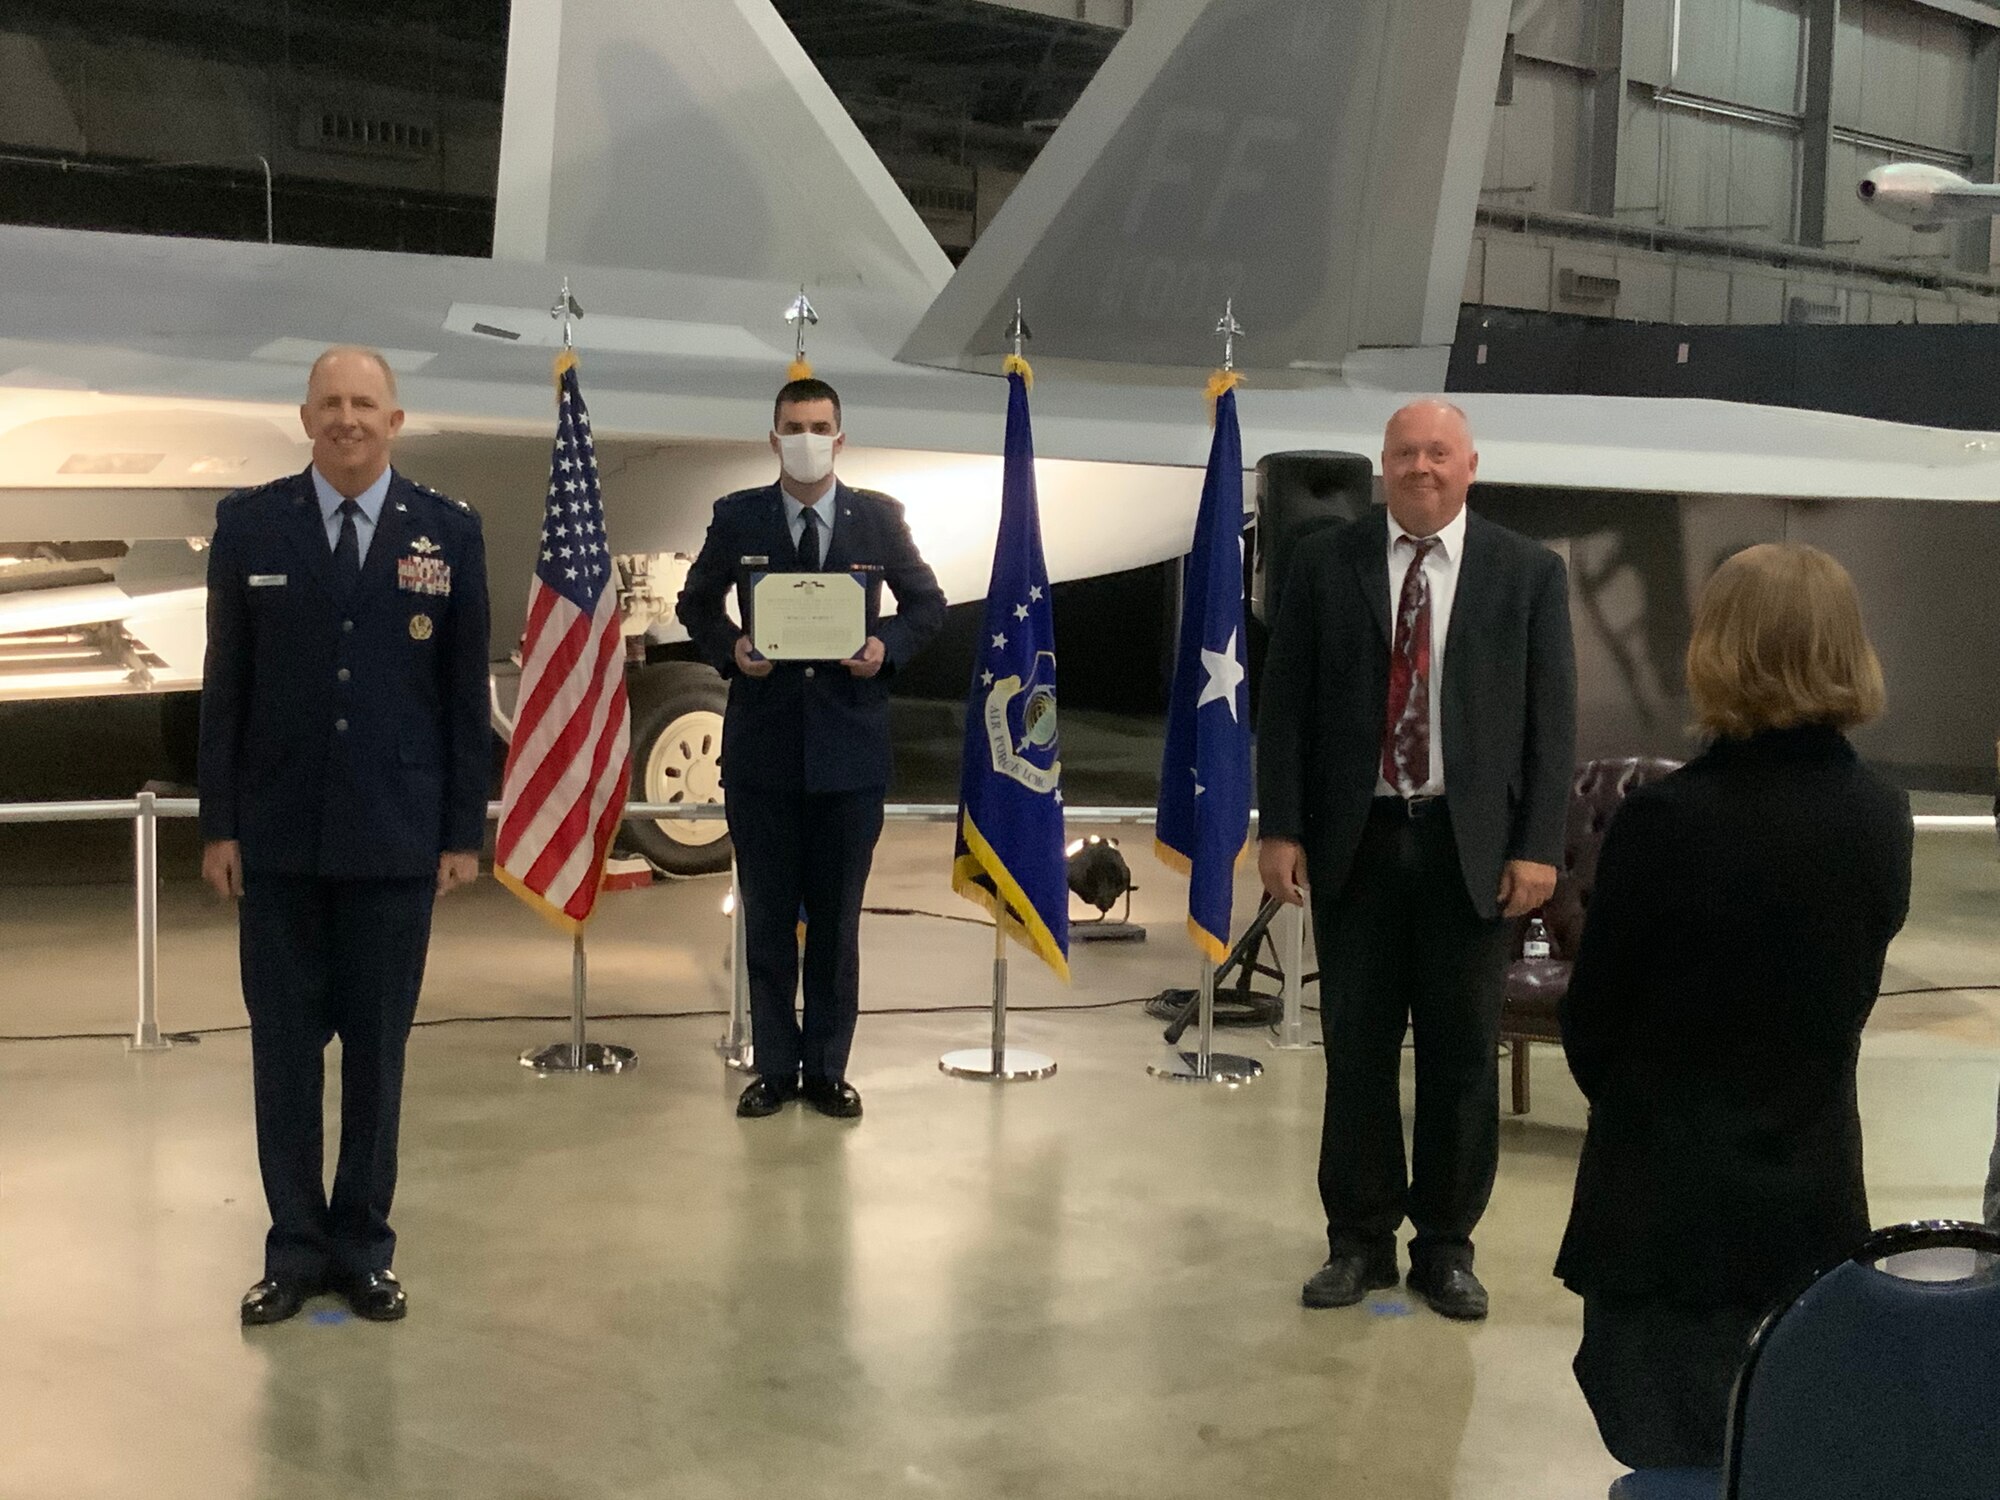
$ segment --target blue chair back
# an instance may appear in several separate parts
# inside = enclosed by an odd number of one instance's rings
[[[1722,1487],[1722,1471],[1712,1468],[1659,1468],[1632,1471],[1614,1482],[1609,1492],[1609,1500],[1718,1500]]]
[[[1725,1500],[1882,1500],[1889,1496],[1927,1500],[1989,1500],[2000,1492],[2000,1259],[2000,1233],[1972,1224],[1941,1222],[1906,1225],[1881,1232],[1767,1320],[1754,1337],[1736,1387],[1725,1466]],[[1893,1257],[1946,1248],[1976,1251],[1953,1280],[1911,1280],[1877,1264]]]

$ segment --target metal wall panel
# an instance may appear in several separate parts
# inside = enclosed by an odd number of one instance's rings
[[[1674,268],[1673,320],[1679,323],[1693,325],[1720,325],[1729,323],[1730,289],[1731,278],[1726,271],[1683,263]]]
[[[1948,16],[1889,0],[1843,0],[1834,97],[1835,125],[1949,151],[1967,149],[1972,47],[1976,33],[1968,24]]]
[[[1595,6],[1589,0],[1544,0],[1541,4],[1531,7],[1527,16],[1515,29],[1517,54],[1561,60],[1579,67],[1589,67],[1594,53]]]
[[[1731,322],[1738,325],[1780,323],[1784,321],[1785,282],[1777,277],[1738,272],[1731,276]]]
[[[1670,56],[1677,49],[1679,69],[1671,74],[1671,87],[1677,91],[1773,111],[1795,112],[1801,107],[1800,66],[1802,36],[1801,0],[1682,0],[1678,49],[1672,48],[1672,10],[1668,14]]]
[[[1552,253],[1549,247],[1509,236],[1490,238],[1487,242],[1484,288],[1485,300],[1489,305],[1544,310],[1550,308]]]
[[[1587,191],[1590,91],[1588,83],[1581,75],[1524,60],[1517,62],[1513,103],[1495,109],[1482,185],[1482,200],[1514,207],[1566,211],[1585,211]]]
[[[1666,86],[1671,64],[1672,0],[1626,0],[1623,55],[1626,75],[1629,81],[1659,87]]]
[[[1649,322],[1671,322],[1674,318],[1674,267],[1666,258],[1638,253],[1620,253],[1616,260],[1616,273],[1621,283],[1617,304],[1617,317]]]

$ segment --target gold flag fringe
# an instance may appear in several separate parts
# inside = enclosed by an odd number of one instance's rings
[[[1240,372],[1232,370],[1217,370],[1210,377],[1205,390],[1205,396],[1212,426],[1216,419],[1216,408],[1223,394],[1244,384],[1244,377]]]
[[[1003,375],[1018,375],[1022,377],[1027,388],[1032,391],[1034,380],[1034,373],[1030,364],[1022,356],[1009,354],[1003,362]]]

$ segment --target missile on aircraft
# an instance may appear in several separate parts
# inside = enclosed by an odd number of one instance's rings
[[[1888,219],[1923,232],[1940,231],[1947,222],[1972,220],[2000,214],[2000,184],[1974,183],[1947,168],[1929,163],[1889,163],[1866,174],[1856,187],[1861,202]]]

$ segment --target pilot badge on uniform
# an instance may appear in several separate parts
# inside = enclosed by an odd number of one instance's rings
[[[433,636],[434,623],[429,615],[420,613],[411,617],[408,629],[412,639],[420,642],[428,640]]]

